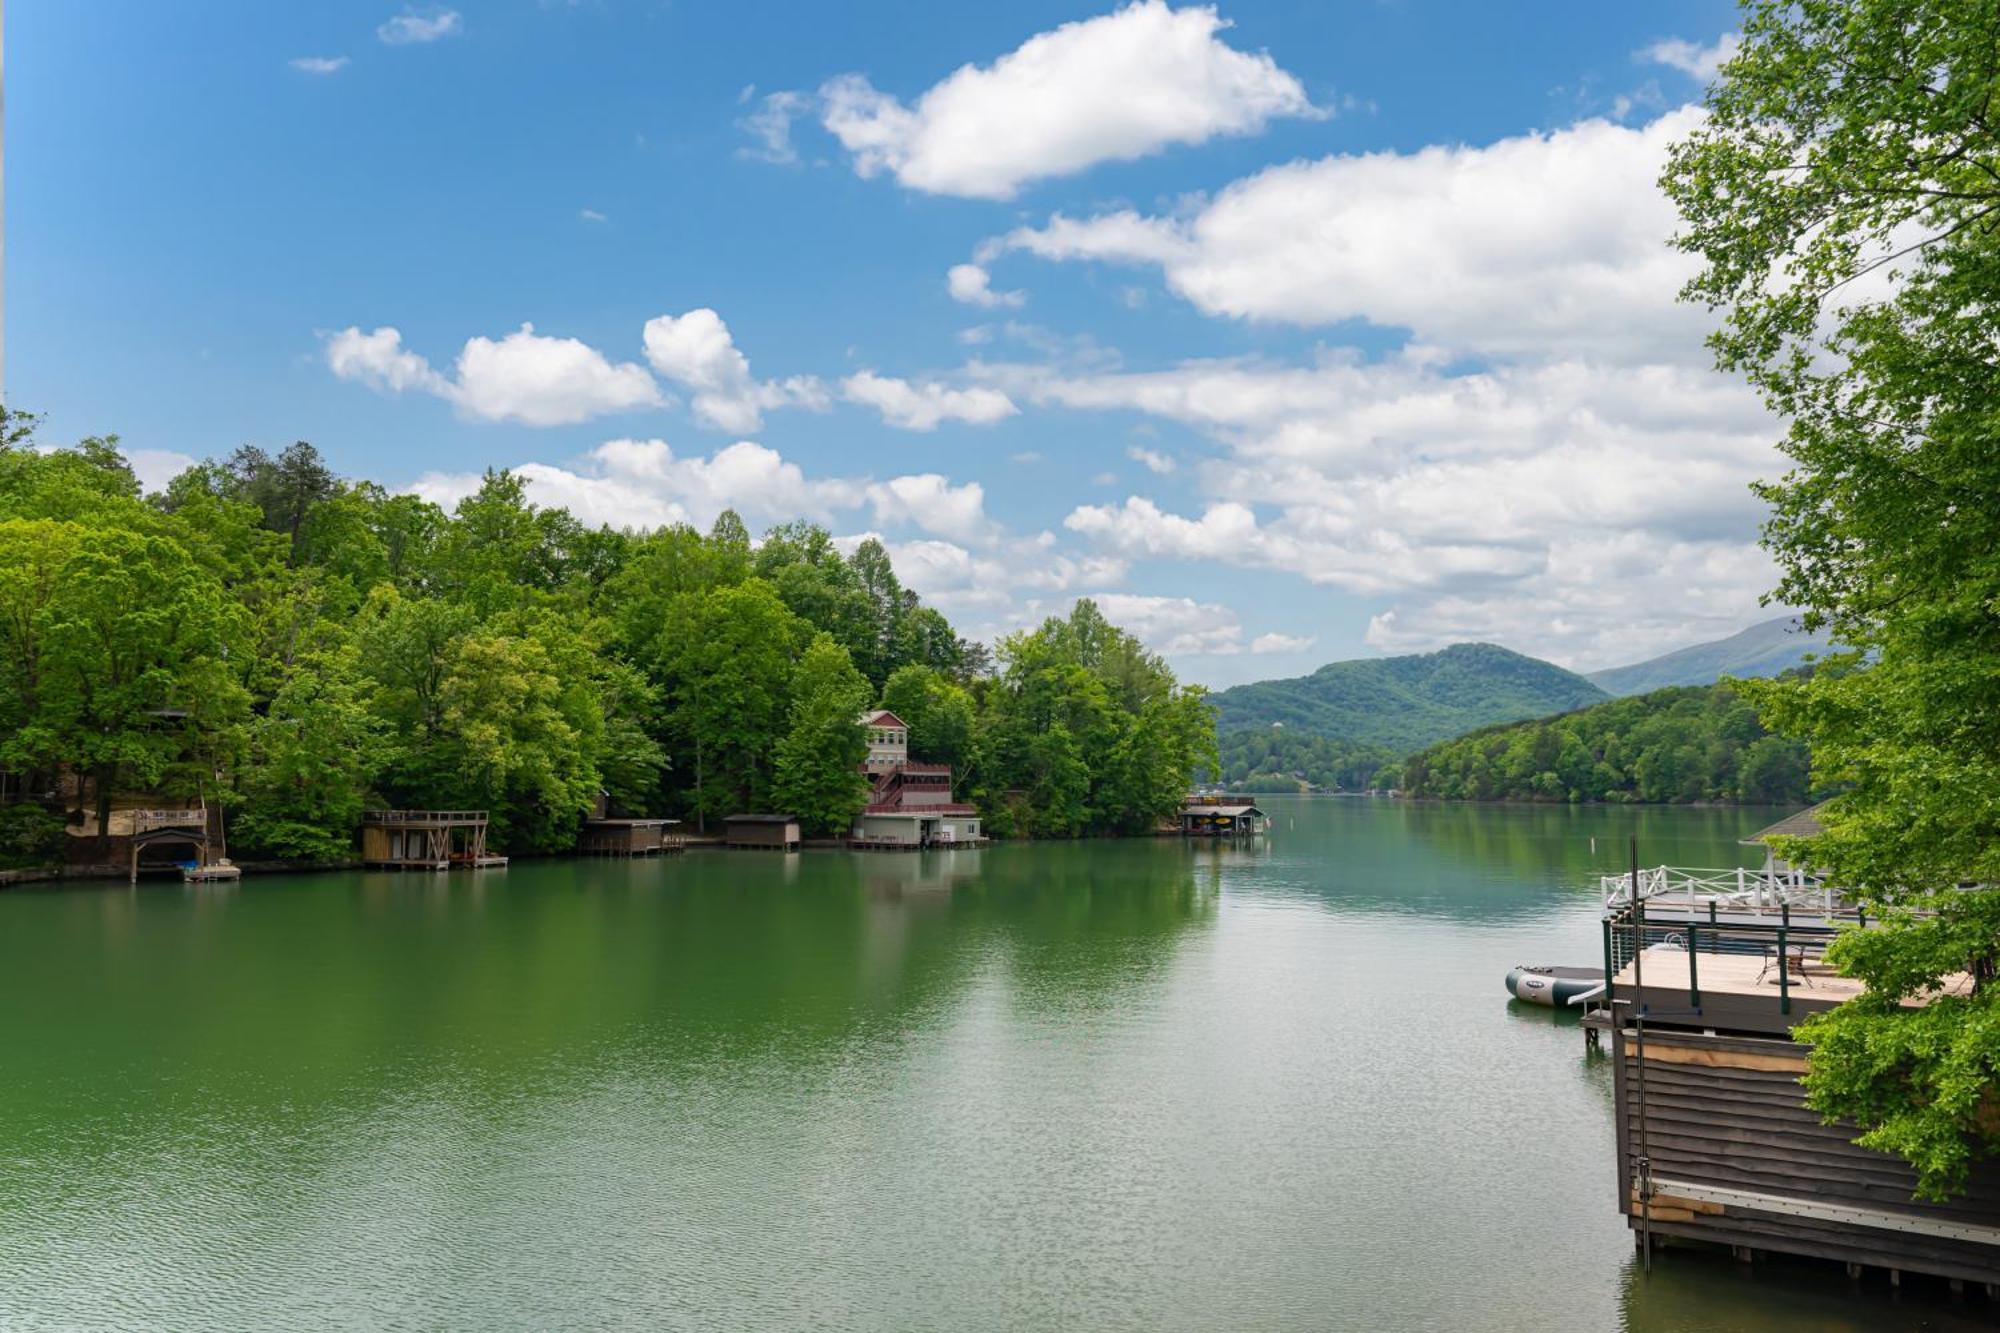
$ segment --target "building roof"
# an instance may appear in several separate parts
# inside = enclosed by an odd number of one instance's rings
[[[743,813],[726,816],[725,823],[788,824],[797,822],[797,816],[783,814]]]
[[[1264,812],[1253,804],[1242,805],[1188,805],[1183,808],[1183,814],[1206,817],[1229,817],[1262,816]]]
[[[1829,802],[1823,802],[1787,817],[1742,840],[1743,845],[1763,844],[1773,837],[1789,837],[1808,838],[1820,836],[1825,830],[1819,816]]]
[[[867,726],[885,727],[891,726],[907,730],[909,725],[889,710],[875,710],[862,714],[860,725]]]

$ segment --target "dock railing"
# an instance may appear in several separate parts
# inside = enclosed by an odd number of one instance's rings
[[[1770,960],[1776,975],[1780,1014],[1792,1013],[1793,976],[1804,977],[1806,964],[1816,962],[1845,926],[1822,919],[1793,923],[1789,904],[1780,904],[1776,920],[1750,922],[1691,919],[1646,920],[1640,925],[1641,915],[1629,902],[1606,913],[1602,925],[1607,1004],[1616,979],[1641,949],[1647,950],[1645,969],[1649,990],[1661,987],[1678,988],[1683,954],[1689,1010],[1701,1010],[1700,955],[1759,954]]]
[[[363,823],[403,826],[421,826],[482,824],[488,822],[488,812],[484,810],[371,810],[362,812]]]
[[[1697,868],[1662,865],[1637,871],[1637,894],[1648,899],[1675,899],[1694,904],[1718,903],[1727,908],[1769,913],[1787,907],[1797,910],[1815,910],[1831,916],[1844,907],[1841,895],[1822,877],[1794,868],[1779,870],[1743,867]],[[1600,876],[1600,892],[1607,910],[1632,902],[1635,887],[1632,873]]]
[[[134,835],[165,829],[205,829],[207,822],[206,812],[201,809],[151,809],[131,811],[132,831]]]

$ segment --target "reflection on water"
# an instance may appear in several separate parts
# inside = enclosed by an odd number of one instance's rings
[[[488,876],[349,875],[0,895],[0,1125],[0,1327],[1330,1328],[1814,1328],[1952,1326],[1949,1304],[1823,1297],[1826,1269],[1757,1271],[1676,1259],[1640,1280],[1612,1200],[1608,1065],[1586,1055],[1573,1016],[1509,1003],[1499,981],[1513,961],[1590,961],[1597,948],[1593,877],[1619,865],[1634,827],[1652,859],[1728,864],[1769,812],[1503,810],[1277,800],[1271,836],[1253,844],[1136,840],[897,855],[695,853],[659,862],[523,862]]]

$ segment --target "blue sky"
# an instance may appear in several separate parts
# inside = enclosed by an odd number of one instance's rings
[[[315,442],[342,472],[452,500],[488,465],[522,468],[539,499],[614,523],[706,522],[726,503],[758,526],[800,514],[888,541],[905,576],[970,632],[992,635],[1093,594],[1194,678],[1216,684],[1305,671],[1326,660],[1481,638],[1590,669],[1750,624],[1770,577],[1745,483],[1776,470],[1772,425],[1744,390],[1707,370],[1700,316],[1671,301],[1688,265],[1666,245],[1673,216],[1651,183],[1729,37],[1732,6],[1563,4],[711,5],[635,0],[461,0],[453,5],[19,0],[9,11],[7,394],[48,416],[51,439],[117,431],[146,476],[247,443]]]

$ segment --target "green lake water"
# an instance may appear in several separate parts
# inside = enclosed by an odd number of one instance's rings
[[[1500,983],[1511,963],[1598,960],[1596,874],[1618,870],[1633,830],[1649,863],[1737,864],[1739,839],[1778,811],[1480,809],[1342,800],[1271,800],[1275,828],[1250,847],[1139,839],[911,855],[696,853],[660,861],[533,861],[481,875],[304,875],[201,888],[166,882],[0,893],[0,1329],[1285,1329],[1820,1330],[1984,1327],[1985,1303],[1849,1283],[1837,1268],[1671,1254],[1642,1277],[1616,1205],[1608,1072],[1573,1022],[1508,1001]]]

